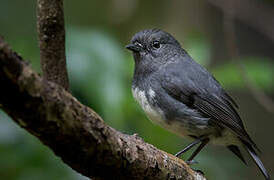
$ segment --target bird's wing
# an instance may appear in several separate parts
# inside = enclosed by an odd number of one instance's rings
[[[210,121],[219,125],[222,127],[226,127],[233,131],[240,138],[253,146],[257,149],[257,147],[251,139],[245,130],[242,122],[238,114],[232,105],[234,101],[233,101],[231,97],[226,94],[217,81],[204,69],[199,67],[201,69],[193,69],[197,66],[188,66],[188,64],[184,64],[184,68],[188,68],[187,71],[180,70],[178,66],[167,66],[162,77],[161,84],[163,89],[171,96],[177,100],[183,103],[189,107],[195,109],[205,117],[210,118]]]

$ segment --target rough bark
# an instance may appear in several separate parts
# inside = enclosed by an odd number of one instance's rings
[[[101,117],[88,107],[83,105],[62,87],[52,82],[44,80],[36,73],[32,69],[24,60],[9,48],[7,44],[0,37],[0,106],[15,122],[35,136],[39,138],[45,145],[52,149],[57,156],[61,157],[64,162],[76,171],[90,178],[105,179],[185,179],[189,180],[196,179],[204,179],[201,175],[195,172],[180,159],[172,155],[157,149],[153,146],[144,142],[141,138],[136,135],[127,135],[119,132],[105,124]]]
[[[64,21],[63,4],[63,0],[38,0],[37,7],[37,27],[39,40],[40,54],[41,65],[43,74],[43,78],[49,81],[55,82],[63,87],[67,90],[69,89],[69,83],[66,65],[65,46],[65,34]]]

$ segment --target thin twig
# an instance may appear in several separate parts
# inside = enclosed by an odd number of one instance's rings
[[[224,16],[224,33],[225,39],[231,59],[235,62],[243,79],[245,84],[248,88],[258,103],[263,107],[269,112],[274,113],[274,103],[271,99],[271,98],[266,95],[247,75],[247,71],[244,65],[240,62],[238,58],[239,54],[237,46],[235,30],[234,25],[234,14],[235,12],[234,3],[228,0],[226,4],[225,2],[226,8],[226,9],[230,9],[230,11],[223,10]]]
[[[208,2],[217,7],[221,9],[224,13],[228,13],[229,14],[232,10],[233,12],[233,18],[234,18],[253,28],[270,39],[270,40],[274,42],[274,35],[273,31],[274,27],[274,9],[270,6],[266,6],[263,2],[254,0],[207,0]],[[228,2],[229,3],[234,4],[232,8],[227,7]]]

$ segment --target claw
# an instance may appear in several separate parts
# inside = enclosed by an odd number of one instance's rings
[[[186,163],[189,165],[198,164],[198,161],[194,160],[189,160],[191,161],[187,160]]]
[[[205,175],[203,171],[196,169],[198,170],[193,169],[194,171],[202,175]]]

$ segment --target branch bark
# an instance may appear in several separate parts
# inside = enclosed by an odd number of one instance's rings
[[[55,82],[57,84],[61,85],[64,89],[69,90],[69,83],[66,65],[65,46],[65,34],[64,21],[63,4],[63,0],[38,0],[37,11],[37,27],[39,40],[40,54],[41,65],[43,74],[43,78],[49,81]]]
[[[23,59],[10,49],[6,43],[0,37],[0,106],[15,122],[35,136],[48,147],[52,149],[57,156],[61,157],[64,162],[76,171],[90,178],[107,179],[173,179],[202,180],[205,178],[194,171],[182,160],[172,155],[157,149],[153,146],[144,142],[141,138],[136,135],[127,135],[119,132],[105,124],[101,117],[88,107],[84,106],[62,87],[52,82],[44,80],[36,73],[32,69]]]

